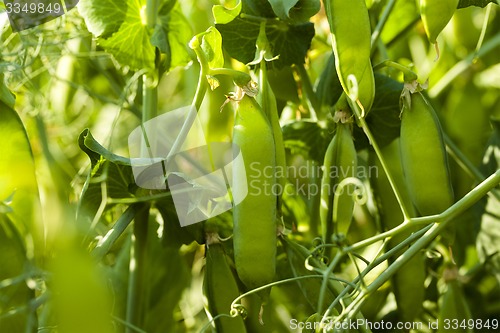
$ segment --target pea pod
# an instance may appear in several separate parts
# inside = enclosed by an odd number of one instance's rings
[[[441,32],[446,26],[451,19],[458,5],[459,0],[420,0],[420,11],[423,24],[427,35],[430,42],[434,44],[438,36]]]
[[[269,283],[273,281],[275,273],[276,239],[276,196],[272,193],[271,189],[275,182],[275,147],[272,129],[261,108],[253,98],[245,95],[239,102],[237,110],[233,132],[233,143],[239,147],[244,163],[247,178],[241,176],[241,169],[233,169],[233,196],[248,191],[247,196],[233,208],[233,232],[235,264],[238,275],[247,288],[253,289]]]
[[[453,204],[454,198],[451,184],[447,157],[440,122],[433,108],[421,92],[410,93],[410,99],[403,103],[401,127],[401,154],[403,171],[410,196],[419,213],[423,215],[432,215],[441,213]]]
[[[426,276],[426,270],[423,256],[419,253],[397,271],[392,278],[392,287],[396,300],[400,320],[406,322],[412,322],[421,311],[425,295],[425,290],[424,283]],[[381,222],[385,229],[391,229],[398,226],[404,219],[401,209],[386,175],[377,157],[374,163],[379,172],[378,176],[371,179],[378,205]],[[400,144],[400,140],[396,139],[390,144],[381,149],[382,154],[389,169],[389,171],[395,182],[410,217],[417,216],[408,192],[404,179],[401,163]],[[389,241],[388,248],[389,250],[407,238],[417,228],[394,235]]]
[[[463,329],[464,332],[475,332],[469,325],[469,319],[473,319],[472,318],[462,287],[456,277],[446,281],[446,290],[440,298],[439,307],[439,327],[437,331],[438,333],[445,332],[449,332],[453,323],[459,323],[456,325],[460,325],[465,322],[467,325],[466,329]],[[459,330],[464,327],[458,326]],[[450,267],[446,269],[450,272]],[[458,274],[456,271],[453,275]]]
[[[335,58],[336,70],[343,88],[346,93],[350,93],[349,80],[349,76],[352,75],[356,78],[358,85],[358,100],[363,106],[366,115],[370,109],[374,100],[375,88],[374,75],[370,59],[371,47],[371,30],[369,17],[367,8],[364,0],[327,0],[325,3],[326,11],[332,38],[332,45]]]
[[[206,250],[206,262],[204,279],[203,284],[203,290],[205,298],[205,309],[210,318],[213,318],[220,314],[229,314],[231,309],[231,304],[239,295],[238,287],[227,261],[222,244],[218,242],[213,242],[207,245]],[[230,332],[246,332],[242,316],[238,316],[233,318],[223,317],[217,318],[213,323],[218,333]]]
[[[351,185],[346,186],[342,191],[338,199],[337,214],[334,214],[334,195],[339,185],[344,179],[355,176],[357,163],[357,156],[351,132],[348,124],[338,123],[335,134],[329,145],[325,154],[324,165],[324,170],[321,187],[321,196],[320,217],[322,225],[322,233],[325,242],[329,242],[334,231],[338,234],[347,234],[352,219],[354,203],[352,195]]]

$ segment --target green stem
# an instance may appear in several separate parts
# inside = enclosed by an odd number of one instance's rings
[[[134,231],[132,236],[131,253],[129,268],[129,279],[127,297],[126,321],[134,326],[141,327],[144,315],[145,294],[144,290],[145,282],[145,256],[147,241],[149,218],[149,209],[145,209],[138,212],[135,217],[134,226]],[[126,329],[126,333],[132,333],[132,329],[128,327]]]
[[[396,69],[400,71],[404,74],[404,80],[405,82],[409,82],[417,80],[418,78],[417,74],[412,71],[408,68],[396,62],[390,60],[386,60],[374,66],[374,70],[377,70],[386,67],[391,67]]]
[[[428,93],[431,98],[435,98],[441,94],[458,76],[466,70],[474,63],[480,58],[492,51],[496,49],[500,44],[500,34],[496,34],[493,38],[486,42],[477,52],[475,51],[470,54],[463,60],[459,62],[453,67],[444,75],[441,78],[433,87],[429,89]]]
[[[149,29],[150,28],[154,28],[156,25],[158,13],[158,10],[159,0],[147,0],[146,3],[146,23]]]
[[[301,83],[311,115],[312,120],[317,120],[317,113],[321,110],[319,101],[318,101],[316,93],[315,93],[309,76],[303,64],[295,65],[301,79]]]
[[[462,213],[469,208],[493,189],[500,184],[500,168],[497,171],[472,190],[460,200],[445,211],[437,216],[436,221],[424,235],[419,239],[404,253],[399,257],[385,270],[363,291],[356,298],[346,309],[349,318],[352,318],[359,310],[363,303],[366,296],[374,292],[379,288],[387,281],[405,264],[414,256],[427,246],[432,240],[438,236],[441,232],[457,215]]]
[[[372,56],[376,49],[375,45],[376,45],[381,35],[381,33],[397,1],[398,0],[390,0],[388,4],[386,6],[379,21],[378,22],[372,34],[371,39],[371,55],[372,53]]]
[[[200,65],[200,74],[198,84],[192,104],[187,117],[175,141],[174,142],[165,162],[165,169],[168,169],[173,160],[173,156],[179,153],[180,150],[185,141],[190,130],[196,119],[198,111],[200,108],[207,90],[208,88],[208,84],[206,76],[210,74],[210,70],[208,62],[201,48],[201,44],[197,36],[195,36],[190,43],[191,48],[195,51]]]
[[[144,206],[140,204],[130,205],[125,211],[118,219],[108,233],[107,233],[93,250],[91,255],[98,260],[101,260],[109,251],[116,241],[123,233],[138,212],[138,211],[142,210]]]

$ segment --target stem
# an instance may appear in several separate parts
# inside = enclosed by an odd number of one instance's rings
[[[437,237],[444,228],[459,214],[466,210],[493,189],[500,184],[500,168],[497,171],[472,190],[460,200],[438,216],[437,220],[442,222],[434,223],[426,233],[419,239],[404,253],[399,257],[385,270],[363,291],[357,297],[346,309],[349,317],[353,316],[358,312],[364,301],[365,296],[376,291],[379,288],[387,281],[405,264],[415,255],[427,246],[433,239]]]
[[[433,87],[429,89],[428,93],[431,98],[435,98],[441,94],[456,78],[473,64],[479,58],[485,55],[494,50],[500,45],[500,34],[496,34],[493,38],[488,41],[482,46],[480,50],[475,51],[470,54],[463,60],[459,62],[446,73]]]
[[[209,64],[201,48],[200,42],[197,35],[191,40],[190,45],[196,54],[200,65],[200,74],[198,84],[193,101],[191,105],[191,108],[185,121],[170,151],[167,156],[164,166],[164,170],[168,170],[169,166],[173,161],[173,157],[178,154],[187,137],[188,134],[197,116],[198,109],[200,109],[202,103],[206,92],[208,88],[208,83],[206,77],[210,73]]]
[[[317,112],[321,110],[320,105],[311,83],[310,78],[303,64],[297,64],[296,67],[300,76],[303,90],[310,110],[312,120],[317,120]]]
[[[404,74],[404,80],[405,82],[409,82],[417,80],[418,78],[417,74],[412,71],[408,68],[396,62],[390,60],[386,60],[374,66],[374,70],[377,70],[386,67],[391,67],[396,69],[400,71]]]
[[[110,230],[101,240],[96,247],[92,250],[92,256],[96,258],[97,260],[101,260],[109,251],[116,241],[123,233],[135,216],[144,206],[140,205],[130,205],[125,211],[119,218],[114,225]]]
[[[376,45],[381,35],[381,33],[395,5],[397,0],[390,0],[388,4],[386,6],[382,14],[380,19],[377,24],[372,34],[371,39],[371,55],[372,53],[372,56],[376,49],[375,45]]]
[[[134,226],[134,232],[132,236],[131,253],[129,268],[130,271],[127,295],[128,295],[127,302],[126,321],[134,326],[141,327],[144,313],[144,294],[145,262],[145,256],[147,241],[149,214],[149,209],[145,209],[136,214]],[[133,330],[129,327],[126,328],[126,333],[131,333]]]
[[[484,20],[480,36],[477,43],[475,51],[478,52],[480,49],[483,43],[487,28],[489,19],[490,18],[492,5],[488,5],[486,8],[486,11]]]
[[[153,28],[156,26],[158,9],[159,0],[147,0],[146,3],[146,21],[148,28]]]

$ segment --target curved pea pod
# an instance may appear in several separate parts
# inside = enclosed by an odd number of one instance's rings
[[[352,194],[352,185],[347,185],[339,192],[338,185],[344,180],[349,177],[354,177],[356,173],[357,161],[357,156],[351,132],[348,124],[338,123],[335,135],[328,146],[325,156],[324,163],[324,168],[321,187],[321,195],[320,216],[322,227],[323,238],[325,242],[329,242],[333,233],[346,235],[350,226],[352,218],[354,205]],[[335,192],[338,192],[340,196],[337,201],[338,205],[334,208],[334,200]]]
[[[205,298],[205,307],[208,317],[212,319],[220,314],[230,314],[231,304],[239,295],[238,287],[235,279],[228,264],[226,255],[221,243],[212,243],[207,246],[206,251],[206,262],[204,279],[203,284],[203,290]],[[218,333],[246,332],[242,316],[238,316],[233,318],[223,317],[218,318],[212,322]]]
[[[282,130],[280,125],[276,98],[270,85],[267,79],[267,73],[265,61],[262,61],[260,65],[259,81],[260,93],[257,97],[263,111],[267,116],[271,125],[274,140],[276,167],[276,173],[275,173],[277,185],[277,191],[275,191],[277,196],[277,216],[280,220],[282,213],[282,194],[287,182],[287,172],[286,155]]]
[[[273,132],[269,123],[261,108],[253,98],[244,96],[238,104],[233,133],[233,143],[239,147],[244,163],[246,178],[242,174],[242,170],[238,168],[233,168],[233,184],[232,189],[236,204],[233,210],[233,234],[235,263],[238,276],[248,289],[253,289],[264,285],[273,281],[275,275],[276,245],[276,198],[271,189],[275,182],[275,152]],[[237,200],[237,196],[242,196],[248,191],[245,197]]]
[[[472,318],[462,287],[457,279],[455,278],[447,282],[446,290],[440,298],[439,305],[439,327],[437,331],[439,333],[450,332],[451,327],[447,327],[447,324],[453,325],[454,321],[459,326],[454,328],[464,332],[474,332],[473,327],[469,327],[468,322]],[[466,323],[467,327],[462,327],[463,323]]]
[[[430,42],[434,44],[438,36],[441,32],[446,26],[451,19],[458,5],[459,0],[420,0],[420,11],[423,24],[427,35]]]
[[[401,127],[401,156],[403,171],[410,196],[419,213],[423,215],[432,215],[441,213],[452,205],[454,201],[453,191],[451,183],[447,157],[443,137],[441,125],[434,109],[420,92],[412,93],[408,102],[403,103]]]
[[[375,92],[375,86],[374,75],[370,59],[371,47],[371,30],[369,17],[367,8],[364,0],[326,0],[325,4],[327,16],[330,27],[336,70],[343,88],[346,93],[350,94],[349,80],[349,76],[352,75],[356,78],[358,86],[358,100],[362,105],[366,114],[370,110],[374,100]]]
[[[396,300],[400,320],[406,322],[410,322],[414,321],[421,311],[423,302],[425,298],[425,288],[424,283],[426,276],[426,272],[425,263],[423,255],[419,253],[397,271],[392,278],[392,287]],[[404,219],[401,209],[391,186],[378,158],[377,157],[374,164],[379,171],[378,176],[371,179],[378,205],[382,225],[386,229],[392,229],[402,223]],[[381,149],[382,155],[396,184],[400,195],[411,218],[417,215],[408,192],[405,182],[401,163],[400,144],[399,138]],[[413,232],[417,230],[417,228],[394,235],[389,241],[388,248],[389,250],[407,238]]]

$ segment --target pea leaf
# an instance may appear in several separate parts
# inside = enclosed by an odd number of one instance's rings
[[[392,142],[395,138],[399,137],[401,121],[399,117],[400,113],[400,105],[399,107],[400,96],[403,88],[403,84],[387,76],[375,73],[375,84],[376,88],[375,95],[375,99],[371,110],[366,119],[366,121],[377,143],[382,147]],[[353,133],[355,141],[355,145],[357,150],[363,149],[370,146],[368,140],[361,128],[354,126]]]
[[[35,174],[35,167],[29,138],[22,121],[16,111],[4,102],[4,96],[1,96],[0,103],[0,150],[1,154],[0,163],[0,200],[5,200],[9,198],[7,217],[13,222],[18,230],[23,231],[30,230],[35,243],[35,250],[40,250],[40,254],[44,252],[38,248],[42,246],[43,232],[41,221],[41,216],[36,212],[40,212],[40,204],[38,190],[38,186]],[[3,77],[0,82],[3,91],[7,92],[7,90],[3,85]]]
[[[124,21],[127,14],[128,7],[128,3],[126,3],[122,0],[103,0],[99,1],[85,0],[81,0],[78,5],[78,9],[85,21],[88,30],[97,37],[107,38],[108,37],[118,30]]]
[[[271,46],[273,55],[280,57],[272,63],[274,67],[280,68],[294,64],[299,64],[304,63],[306,54],[310,46],[313,37],[315,33],[313,23],[307,23],[295,25],[290,25],[282,21],[277,21],[266,26],[266,32],[267,38]],[[223,45],[230,56],[246,64],[250,62],[254,59],[256,50],[256,43],[259,32],[259,22],[252,20],[243,18],[240,16],[227,24],[215,24],[222,36]]]
[[[168,70],[180,66],[184,66],[190,62],[191,58],[188,50],[187,43],[191,37],[192,31],[190,26],[182,12],[179,5],[175,5],[170,11],[160,10],[160,13],[164,12],[167,14],[160,15],[158,19],[160,23],[156,26],[151,39],[151,44],[159,49],[161,53],[166,54],[168,59],[165,70]]]
[[[267,18],[272,18],[276,16],[268,0],[242,0],[242,12],[250,15],[255,16]]]
[[[156,47],[168,57],[167,68],[185,65],[191,60],[187,50],[187,44],[191,35],[191,30],[176,1],[170,0],[161,1],[157,25],[154,29],[150,29],[146,26],[143,14],[146,0],[129,0],[125,2],[116,0],[104,0],[100,1],[82,0],[80,4],[80,11],[89,29],[98,39],[99,44],[108,52],[112,54],[119,63],[134,70],[155,68]]]
[[[322,163],[324,158],[324,154],[332,135],[328,135],[324,129],[319,126],[316,122],[301,120],[292,122],[283,126],[283,136],[285,147],[295,154],[300,154],[307,158],[315,160]]]
[[[471,6],[475,6],[483,8],[490,3],[497,3],[497,1],[495,0],[460,0],[457,8],[465,8]]]
[[[230,22],[233,20],[240,14],[242,6],[242,2],[239,2],[235,8],[229,9],[221,5],[217,5],[213,6],[212,11],[214,19],[216,24],[225,24]]]
[[[224,56],[222,50],[222,38],[218,30],[211,26],[203,36],[202,39],[201,47],[204,52],[207,59],[209,63],[210,68],[219,68],[224,66]]]
[[[314,15],[319,11],[320,7],[320,1],[316,0],[269,0],[274,12],[280,19],[284,20],[288,20],[295,23],[299,23],[306,22]]]

